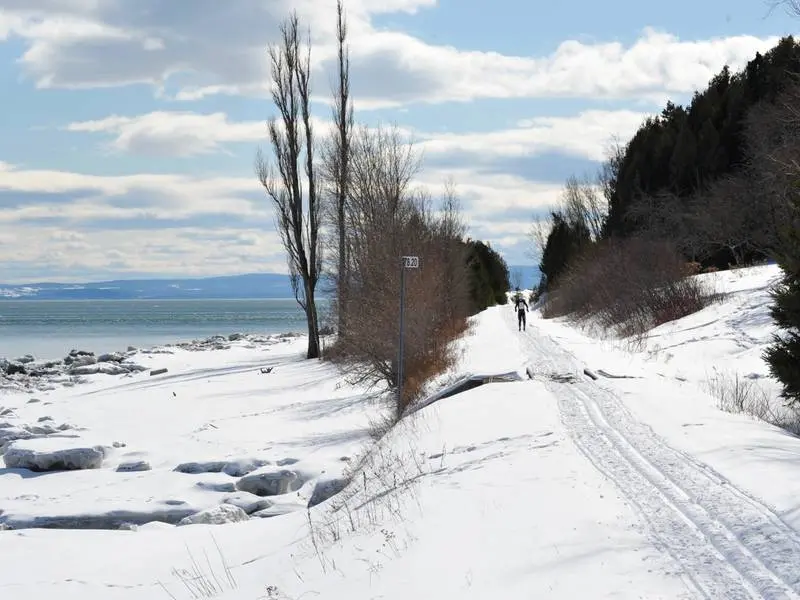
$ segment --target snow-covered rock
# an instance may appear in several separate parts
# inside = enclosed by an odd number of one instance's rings
[[[74,366],[68,371],[74,375],[91,375],[95,374],[118,375],[130,372],[130,369],[121,364],[113,362],[97,362],[95,363]]]
[[[50,391],[56,389],[56,385],[67,387],[86,382],[85,376],[101,374],[110,375],[127,375],[143,371],[148,368],[129,361],[130,355],[117,352],[104,354],[97,357],[94,353],[83,350],[72,350],[63,360],[38,362],[32,355],[26,355],[13,361],[0,357],[0,390],[23,391]]]
[[[65,364],[69,364],[73,367],[78,367],[96,364],[98,359],[93,355],[87,354],[81,354],[76,356],[68,355],[64,360]]]
[[[73,438],[77,436],[64,433],[72,427],[67,424],[63,424],[55,426],[48,423],[32,425],[28,424],[16,425],[8,423],[3,423],[4,427],[0,427],[0,455],[3,455],[13,442],[20,440],[28,440],[44,438]]]
[[[329,477],[325,477],[317,480],[314,484],[314,488],[311,497],[308,502],[308,507],[310,508],[324,502],[339,493],[347,486],[349,482],[346,478]]]
[[[84,512],[76,514],[40,515],[0,516],[0,520],[12,529],[91,529],[116,530],[124,528],[129,529],[131,525],[138,526],[159,522],[167,526],[175,525],[184,518],[196,513],[197,509],[182,503],[174,506],[159,504],[154,505],[150,510],[121,510],[101,511],[96,513]]]
[[[72,470],[95,469],[101,467],[105,454],[105,449],[101,446],[76,446],[58,447],[51,444],[42,444],[36,442],[68,442],[74,444],[78,440],[58,440],[37,438],[39,439],[24,440],[12,442],[3,456],[7,468],[27,469],[38,472]]]
[[[250,517],[257,518],[270,518],[296,512],[304,508],[300,505],[288,503],[282,503],[280,504],[275,504],[264,509],[253,513]]]
[[[246,458],[229,461],[195,461],[182,463],[175,467],[176,472],[191,474],[214,473],[224,473],[232,477],[241,477],[270,464],[270,461],[252,458]]]
[[[201,481],[194,484],[197,488],[209,491],[216,492],[230,493],[236,491],[236,487],[234,483],[229,481],[227,482],[215,482]]]
[[[34,434],[19,426],[8,427],[0,428],[0,455],[2,455],[8,444],[17,440],[21,440],[30,439],[36,437]]]
[[[242,509],[231,504],[221,504],[219,506],[204,510],[184,518],[177,524],[180,526],[198,524],[204,524],[219,525],[244,521],[249,519],[248,514]]]
[[[27,372],[25,365],[17,362],[9,362],[5,367],[5,373],[8,375],[26,374]]]
[[[284,494],[297,489],[298,477],[296,473],[290,470],[282,469],[282,470],[262,472],[248,475],[240,479],[236,484],[236,488],[240,491],[249,492],[258,496],[272,496]]]
[[[233,477],[242,477],[262,467],[269,465],[270,461],[259,459],[240,459],[238,460],[230,461],[226,463],[222,470],[222,472]]]
[[[123,462],[119,464],[116,470],[119,472],[140,472],[147,471],[151,470],[151,465],[147,461],[141,460],[133,461]]]
[[[271,501],[248,492],[238,492],[227,496],[223,500],[223,504],[230,504],[239,507],[249,515],[255,512],[266,509],[272,505]]]
[[[222,472],[222,471],[226,464],[226,461],[207,461],[203,462],[193,462],[181,463],[174,468],[174,471],[189,474],[216,473]]]

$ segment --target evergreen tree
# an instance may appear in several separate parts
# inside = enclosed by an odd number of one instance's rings
[[[652,211],[662,212],[658,198],[669,197],[675,199],[675,208],[688,216],[676,220],[691,228],[693,223],[707,225],[704,221],[702,205],[717,180],[735,177],[757,179],[751,168],[746,125],[751,111],[758,106],[777,102],[788,86],[793,85],[800,73],[800,45],[790,36],[783,39],[766,54],[757,54],[741,72],[733,74],[727,66],[711,79],[705,90],[696,92],[686,108],[668,101],[661,113],[646,120],[626,146],[615,170],[614,180],[605,186],[609,193],[608,215],[603,238],[651,235]],[[734,260],[728,251],[709,244],[692,251],[705,266],[725,267]],[[752,212],[747,195],[730,199],[730,209],[736,214],[752,214],[752,231],[745,237],[756,237],[769,215]],[[661,231],[680,246],[682,238],[696,238],[696,231]],[[763,258],[764,254],[751,248],[743,259],[747,261]]]
[[[774,343],[765,351],[764,357],[769,365],[770,371],[784,386],[782,395],[789,400],[790,404],[800,404],[800,229],[795,219],[795,224],[787,234],[784,248],[778,261],[783,273],[781,284],[773,293],[774,304],[771,309],[771,314],[777,326],[784,331],[774,337]],[[796,195],[791,202],[796,216],[800,213],[800,198]]]
[[[696,180],[698,157],[698,147],[697,140],[689,125],[685,123],[681,129],[675,144],[672,149],[670,160],[669,171],[673,192],[680,194],[685,190],[691,189]]]
[[[553,226],[547,240],[540,262],[539,268],[543,277],[543,282],[546,289],[551,289],[558,283],[558,279],[564,274],[570,265],[591,242],[590,232],[583,222],[571,223],[560,212],[556,211],[551,214]]]
[[[510,287],[508,267],[503,257],[487,244],[481,241],[467,240],[468,247],[467,260],[470,280],[469,285],[473,314],[481,311],[496,304],[505,304]]]

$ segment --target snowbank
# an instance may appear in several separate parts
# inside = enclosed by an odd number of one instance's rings
[[[317,478],[340,477],[367,440],[373,393],[343,385],[342,375],[329,365],[303,360],[303,339],[275,337],[270,344],[256,344],[244,336],[208,353],[193,347],[171,347],[158,352],[136,354],[146,370],[167,369],[167,374],[151,377],[147,371],[127,378],[98,377],[80,386],[37,393],[35,403],[24,393],[6,394],[0,401],[6,412],[0,431],[0,455],[4,454],[5,469],[0,469],[0,521],[15,529],[35,527],[116,528],[122,523],[144,524],[155,519],[173,524],[192,514],[216,508],[235,492],[251,492],[261,497],[282,495],[278,501],[258,504],[259,517],[305,508],[315,492]],[[262,367],[273,367],[269,373],[262,373]]]

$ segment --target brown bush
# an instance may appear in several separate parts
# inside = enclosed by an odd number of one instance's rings
[[[634,238],[626,240],[610,240],[598,244],[569,269],[559,285],[551,294],[544,308],[544,317],[552,317],[570,315],[580,319],[596,318],[602,327],[624,336],[643,336],[649,329],[700,310],[714,300],[715,295],[695,278],[686,276],[687,265],[670,242]]]
[[[371,132],[362,128],[354,141],[347,223],[347,301],[338,303],[337,308],[346,326],[339,334],[335,347],[328,352],[328,358],[344,364],[353,383],[377,384],[383,382],[394,388],[397,384],[401,257],[405,255],[419,256],[419,268],[405,270],[405,330],[404,393],[395,406],[395,416],[401,415],[407,406],[416,400],[426,380],[448,368],[454,360],[450,343],[464,330],[469,310],[466,247],[462,240],[465,230],[452,186],[447,187],[440,211],[434,211],[428,195],[410,188],[411,179],[418,166],[417,158],[400,138],[396,130]]]
[[[405,270],[405,330],[404,393],[397,410],[398,415],[417,398],[426,380],[450,367],[455,359],[450,350],[450,343],[465,330],[467,313],[466,293],[448,265],[455,256],[459,265],[465,266],[464,247],[448,243],[425,231],[432,223],[422,226],[422,220],[413,217],[405,226],[396,225],[398,233],[395,237],[388,228],[377,228],[374,242],[367,243],[355,280],[350,284],[350,301],[345,308],[347,328],[339,337],[327,357],[347,364],[351,381],[374,384],[382,381],[392,386],[396,385],[399,327],[400,255],[411,254],[420,256],[420,268]]]
[[[702,270],[702,266],[700,262],[693,261],[686,263],[685,268],[685,272],[687,276],[698,275]]]

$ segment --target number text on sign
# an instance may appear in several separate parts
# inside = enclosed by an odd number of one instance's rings
[[[404,268],[415,269],[419,267],[419,256],[403,256],[402,259]]]

